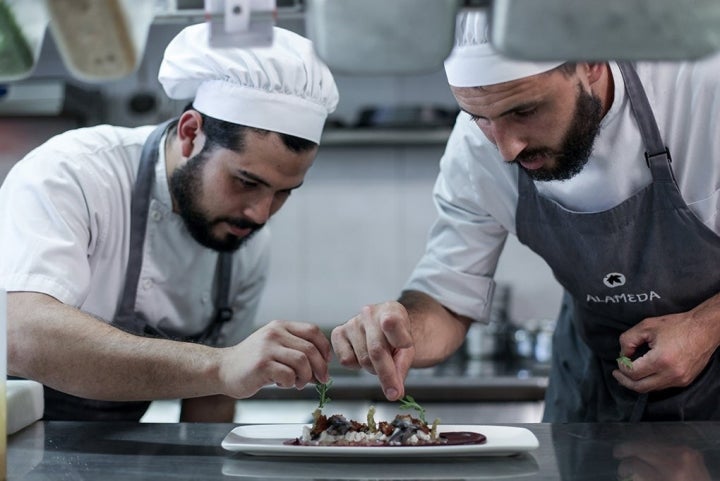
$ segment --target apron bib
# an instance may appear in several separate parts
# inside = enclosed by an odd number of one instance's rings
[[[156,128],[147,139],[142,151],[137,180],[134,187],[131,205],[131,224],[129,256],[124,288],[112,325],[136,335],[167,338],[181,341],[202,343],[212,345],[217,343],[222,325],[232,319],[233,311],[229,303],[229,290],[231,277],[232,255],[228,253],[219,253],[216,280],[216,313],[208,327],[199,333],[181,338],[169,336],[148,325],[147,320],[139,313],[135,311],[135,306],[138,282],[140,276],[148,213],[160,142],[171,121],[167,121]],[[104,401],[88,399],[70,395],[44,386],[45,405],[44,420],[124,421],[139,421],[150,405],[150,401]]]
[[[568,211],[555,202],[540,196],[529,176],[520,169],[517,215],[518,239],[544,258],[566,292],[553,340],[553,356],[544,421],[569,422],[720,419],[720,361],[716,350],[705,369],[689,387],[664,390],[642,395],[621,386],[610,374],[616,369],[620,334],[648,317],[688,311],[720,291],[720,277],[709,267],[720,261],[720,238],[690,211],[680,193],[673,175],[669,153],[662,141],[653,114],[634,68],[629,64],[619,63],[629,99],[647,151],[644,158],[652,174],[652,183],[616,207],[597,213],[579,213]]]

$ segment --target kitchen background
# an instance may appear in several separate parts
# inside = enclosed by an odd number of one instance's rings
[[[442,70],[420,75],[406,76],[360,76],[336,74],[341,100],[327,127],[319,155],[305,182],[270,223],[273,233],[271,273],[258,315],[259,324],[276,318],[316,322],[328,330],[355,315],[364,304],[396,298],[423,251],[426,237],[435,215],[431,194],[440,159],[457,108]],[[117,81],[87,85],[68,74],[50,34],[45,36],[38,65],[32,77],[0,88],[0,135],[0,182],[14,162],[51,135],[82,124],[106,123],[133,126],[156,123],[179,113],[184,104],[167,100],[155,78],[165,45],[185,25],[171,22],[157,22],[152,25],[142,63],[134,74]],[[544,262],[511,236],[501,259],[495,280],[507,287],[506,306],[501,306],[510,321],[519,326],[535,326],[538,320],[555,319],[562,291]],[[301,19],[281,19],[277,24],[303,34],[304,27]],[[395,109],[395,117],[368,116],[361,113],[370,106],[385,112]],[[391,128],[378,128],[386,120]]]

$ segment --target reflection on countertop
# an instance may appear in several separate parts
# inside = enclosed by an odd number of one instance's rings
[[[524,452],[510,456],[457,456],[418,460],[418,456],[409,456],[405,459],[348,457],[336,458],[324,456],[298,458],[285,456],[272,458],[239,454],[227,457],[223,462],[222,474],[226,476],[235,476],[259,480],[303,479],[316,481],[325,480],[331,481],[344,480],[387,480],[392,481],[407,480],[416,481],[420,480],[447,481],[494,480],[508,478],[513,479],[535,475],[539,470],[538,462],[531,453]],[[414,462],[407,461],[414,458]]]
[[[565,480],[604,481],[622,479],[682,480],[707,481],[720,479],[720,422],[646,423],[531,423],[516,425],[530,430],[538,440],[540,446],[531,452],[508,457],[484,457],[430,458],[415,456],[395,460],[315,457],[254,457],[223,450],[221,442],[238,425],[218,423],[173,423],[157,424],[90,422],[46,422],[40,421],[8,437],[7,450],[7,479],[12,481],[69,480],[99,480],[108,481],[138,479],[149,481],[195,480],[212,481],[236,477],[261,481],[288,479],[308,481],[327,480],[394,481],[399,479],[545,481]],[[505,422],[494,420],[491,424]]]
[[[547,385],[547,378],[549,371],[549,364],[534,363],[516,360],[489,359],[485,360],[467,359],[463,357],[454,357],[441,364],[430,368],[412,369],[406,379],[406,391],[411,393],[415,398],[431,402],[520,401],[534,401],[543,399]],[[332,399],[362,399],[370,401],[381,401],[385,399],[376,377],[364,370],[358,371],[347,369],[331,363],[332,389]],[[256,394],[255,399],[314,399],[318,396],[312,384],[301,390],[266,387]]]

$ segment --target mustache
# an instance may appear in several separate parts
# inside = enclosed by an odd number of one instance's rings
[[[224,222],[241,229],[247,229],[247,228],[255,230],[262,228],[266,224],[259,224],[245,219],[222,217],[215,220],[216,224]]]
[[[520,153],[514,160],[514,162],[518,162],[526,160],[530,160],[539,157],[548,157],[546,158],[555,157],[561,157],[562,154],[551,149],[544,148],[546,149],[537,149],[525,150]]]

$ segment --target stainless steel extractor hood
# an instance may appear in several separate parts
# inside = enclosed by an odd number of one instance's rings
[[[188,24],[206,20],[212,24],[211,46],[241,46],[269,40],[267,34],[274,22],[286,16],[299,17],[305,22],[306,35],[314,40],[319,55],[336,71],[352,74],[403,74],[436,70],[450,51],[454,34],[454,18],[461,9],[487,9],[493,45],[510,57],[533,60],[665,60],[696,59],[720,50],[720,0],[319,0],[81,0],[1,0],[0,5],[0,50],[15,63],[0,64],[0,83],[30,77],[39,55],[39,46],[47,29],[51,33],[70,72],[79,79],[88,82],[100,82],[120,78],[134,72],[143,56],[148,29],[151,24],[161,22]]]

